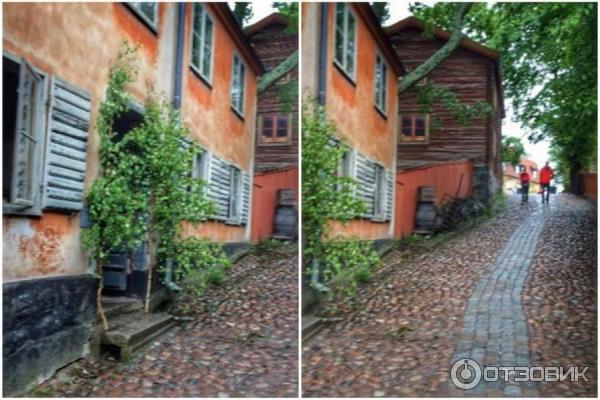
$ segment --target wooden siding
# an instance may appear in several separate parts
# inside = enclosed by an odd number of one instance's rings
[[[400,170],[439,162],[466,159],[472,159],[475,163],[489,165],[497,175],[501,175],[499,152],[499,145],[501,138],[501,113],[499,106],[491,118],[477,118],[469,127],[462,127],[452,118],[451,113],[436,101],[430,119],[432,123],[427,143],[402,143],[399,136],[397,151],[397,169]],[[500,104],[492,99],[498,94],[494,71],[496,62],[464,48],[459,47],[450,57],[443,62],[429,75],[428,79],[434,84],[447,87],[456,93],[461,102],[469,104],[478,101],[487,101],[491,104]],[[390,39],[398,55],[409,71],[424,61],[446,42],[442,40],[422,37],[420,31],[414,28],[407,29],[390,35]],[[418,112],[419,106],[414,89],[399,96],[398,112]],[[436,120],[440,127],[435,127]]]
[[[279,143],[263,144],[258,143],[260,132],[259,128],[260,118],[257,118],[257,136],[255,156],[255,171],[264,171],[297,165],[298,161],[298,109],[295,101],[291,110],[285,110],[278,96],[278,89],[283,83],[277,82],[264,92],[258,96],[258,115],[292,112],[290,143],[283,144]],[[298,49],[298,34],[285,32],[285,26],[277,23],[253,33],[250,39],[252,45],[259,58],[268,70],[272,69]],[[290,80],[298,82],[298,69],[294,68],[290,74]]]

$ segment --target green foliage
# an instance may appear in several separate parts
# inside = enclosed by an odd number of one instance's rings
[[[389,3],[387,2],[381,2],[377,1],[379,2],[374,2],[370,3],[371,8],[374,13],[378,19],[381,25],[382,25],[388,20],[390,16],[389,9]]]
[[[578,171],[593,164],[597,156],[597,3],[577,3],[571,2],[549,3],[529,3],[500,2],[492,4],[475,3],[466,18],[463,32],[486,45],[496,49],[500,55],[505,95],[509,98],[516,118],[529,133],[529,140],[535,143],[544,139],[549,140],[557,170],[567,181],[577,176]],[[415,15],[444,28],[451,26],[453,7],[451,3],[437,3],[432,8],[418,3],[411,8]]]
[[[253,16],[252,3],[250,2],[235,2],[234,5],[233,13],[236,17],[240,25],[240,26],[244,26]]]
[[[175,247],[175,255],[174,260],[177,266],[174,270],[174,274],[175,280],[179,281],[183,280],[194,271],[201,275],[206,275],[207,279],[209,275],[213,274],[216,269],[222,270],[228,268],[230,264],[228,259],[221,245],[217,243],[213,243],[193,237],[189,237],[176,242]]]
[[[281,106],[281,111],[287,113],[294,111],[294,107],[298,102],[299,87],[297,79],[291,79],[287,82],[282,84],[277,85],[277,96]]]
[[[450,112],[454,120],[462,126],[467,126],[471,125],[473,120],[487,116],[493,112],[493,108],[486,102],[482,102],[478,101],[471,104],[466,104],[461,102],[453,91],[446,87],[434,85],[433,83],[429,82],[416,86],[417,95],[417,99],[420,105],[420,111],[427,114],[431,114],[434,110],[434,105],[437,101],[447,110]],[[437,125],[439,129],[440,124],[438,120]]]
[[[298,32],[299,8],[299,2],[275,2],[271,5],[277,9],[280,14],[285,18],[288,24],[287,31],[291,33],[295,33]]]
[[[322,107],[310,104],[303,107],[302,116],[302,150],[303,154],[302,171],[303,180],[302,189],[302,205],[303,261],[305,269],[309,274],[316,264],[322,266],[320,271],[323,282],[327,284],[334,281],[331,297],[340,292],[352,292],[356,286],[356,274],[359,269],[369,269],[377,263],[378,258],[372,256],[368,245],[349,240],[330,242],[326,242],[329,232],[328,223],[332,220],[347,222],[365,212],[365,205],[352,194],[356,183],[352,178],[337,175],[341,158],[349,148],[342,142],[332,145],[335,126],[328,120]]]
[[[501,159],[503,162],[507,162],[514,166],[520,163],[521,158],[525,155],[525,150],[523,145],[520,139],[515,137],[504,137],[502,143],[501,155]]]
[[[99,174],[86,196],[92,227],[83,231],[83,242],[85,247],[99,263],[100,267],[109,253],[115,249],[130,250],[137,248],[143,240],[149,240],[151,253],[151,266],[169,259],[181,260],[183,256],[175,254],[177,249],[188,249],[186,239],[179,244],[182,221],[196,223],[206,220],[214,211],[213,203],[206,199],[203,181],[191,177],[192,160],[200,150],[197,145],[181,146],[189,131],[180,124],[177,113],[165,102],[151,95],[146,101],[143,122],[118,140],[112,129],[114,121],[128,108],[129,96],[124,88],[135,80],[135,50],[125,44],[110,72],[109,81],[105,99],[100,105],[96,126],[100,139],[100,167]],[[185,254],[201,266],[213,260],[214,254],[197,245],[194,255]],[[176,271],[177,276],[187,271],[184,266],[181,271]]]
[[[371,276],[374,267],[379,264],[380,260],[379,256],[370,242],[361,242],[357,240],[351,240],[340,238],[323,244],[322,267],[321,271],[323,280],[329,287],[330,291],[326,292],[329,302],[351,296],[355,293],[359,282],[366,282]]]

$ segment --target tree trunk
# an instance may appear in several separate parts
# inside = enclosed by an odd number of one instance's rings
[[[266,90],[274,83],[294,68],[298,63],[298,52],[297,50],[292,54],[285,60],[278,65],[273,69],[262,76],[259,80],[257,88],[258,94],[260,94]]]
[[[451,54],[464,38],[462,31],[464,17],[473,3],[460,3],[456,5],[451,35],[446,44],[431,56],[424,62],[402,78],[399,83],[398,89],[398,93],[404,93],[419,81],[425,77]]]
[[[106,316],[103,308],[102,301],[103,279],[103,271],[102,264],[98,262],[97,270],[100,276],[99,286],[97,292],[97,304],[98,312],[101,318],[103,325],[104,331],[108,331],[109,328]]]
[[[581,172],[582,168],[581,163],[577,160],[569,160],[569,185],[568,192],[579,195],[583,194],[583,189],[581,183]]]

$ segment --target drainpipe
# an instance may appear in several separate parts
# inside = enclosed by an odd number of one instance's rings
[[[317,100],[319,105],[324,106],[326,98],[326,83],[327,49],[327,3],[320,3],[320,21],[319,38],[318,61],[318,89]],[[311,264],[311,286],[317,291],[322,293],[329,290],[320,280],[320,263],[318,257],[313,257]]]
[[[327,51],[327,11],[328,3],[320,3],[320,21],[318,58],[318,89],[317,100],[319,105],[325,105],[326,95],[326,73]]]
[[[184,43],[185,8],[185,3],[177,3],[177,24],[175,48],[174,72],[173,95],[172,105],[175,110],[179,110],[181,106],[182,80],[183,51]],[[167,259],[166,263],[165,280],[164,284],[171,290],[176,291],[180,291],[183,289],[173,281],[173,259]]]

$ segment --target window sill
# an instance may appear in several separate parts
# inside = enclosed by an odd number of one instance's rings
[[[381,117],[385,120],[387,120],[387,115],[378,105],[374,105],[375,110],[376,110]]]
[[[284,142],[265,142],[258,140],[258,144],[259,146],[272,147],[285,146],[289,146],[291,142],[288,138],[288,140]]]
[[[242,121],[246,120],[245,119],[243,113],[242,113],[235,108],[235,107],[231,105],[230,107],[234,114]]]
[[[225,225],[234,226],[241,226],[242,224],[241,220],[237,219],[239,220],[226,220],[224,221]]]
[[[399,145],[427,145],[429,144],[429,140],[420,141],[414,140],[404,140],[400,139],[398,142]]]
[[[212,90],[212,85],[210,81],[204,77],[196,67],[191,64],[190,63],[189,68],[196,77],[205,84],[208,88]]]
[[[371,222],[376,223],[388,223],[389,221],[386,217],[382,216],[380,217],[372,217],[370,220]]]
[[[149,20],[146,16],[133,7],[127,2],[123,4],[135,15],[137,19],[143,23],[155,36],[158,36],[158,30],[155,24]],[[156,13],[157,13],[156,17],[158,18],[159,4],[158,2],[157,4]]]
[[[25,208],[11,204],[3,204],[3,215],[23,216],[30,217],[41,217],[42,213],[40,208],[30,207]]]
[[[356,87],[356,83],[354,79],[338,62],[334,60],[333,63],[334,66],[349,83]]]

